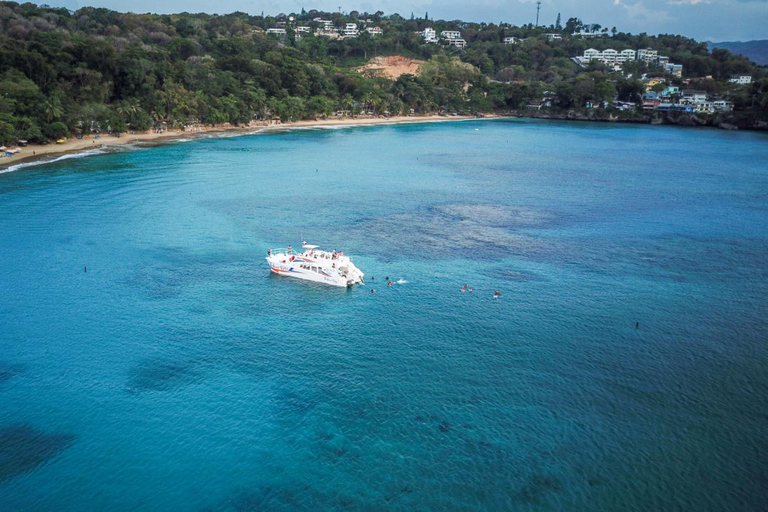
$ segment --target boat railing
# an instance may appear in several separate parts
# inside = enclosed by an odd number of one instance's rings
[[[291,249],[291,247],[286,247],[288,248],[268,248],[268,256],[273,255],[283,254],[286,255],[296,255],[301,253]]]
[[[290,246],[286,248],[268,248],[268,256],[271,256],[281,254],[289,256],[307,256],[318,259],[337,260],[349,259],[342,251],[330,251],[315,249],[296,250]]]

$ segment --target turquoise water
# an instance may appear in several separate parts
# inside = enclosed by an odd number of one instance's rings
[[[215,138],[58,162],[0,175],[0,511],[176,510],[181,511],[413,510],[765,511],[768,503],[768,141],[764,134],[674,128],[521,121],[474,121]],[[303,239],[349,253],[368,278],[365,286],[342,290],[270,276],[264,260],[267,247],[296,245]],[[385,275],[399,283],[386,288]],[[468,282],[474,293],[458,292]]]

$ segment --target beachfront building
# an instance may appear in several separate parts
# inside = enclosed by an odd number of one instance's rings
[[[694,107],[691,105],[672,103],[660,103],[656,108],[656,110],[664,112],[665,111],[674,111],[690,113],[694,113]]]
[[[450,38],[452,39],[448,39],[448,42],[449,46],[456,47],[454,48],[462,49],[466,47],[467,43],[464,39],[460,38]]]
[[[435,29],[428,27],[421,32],[422,37],[423,37],[426,44],[433,44],[438,43],[437,35]]]
[[[270,28],[266,30],[267,35],[284,36],[286,35],[286,29],[284,28]]]
[[[698,90],[690,90],[683,90],[680,103],[684,104],[693,105],[700,105],[704,104],[707,100],[707,92]]]
[[[695,105],[695,112],[700,113],[711,114],[715,112],[714,105],[713,101],[706,100]]]
[[[378,36],[383,34],[383,31],[381,27],[377,26],[373,27],[367,27],[365,30],[372,36]]]
[[[713,107],[716,112],[731,112],[733,109],[733,103],[726,100],[720,99],[713,101]]]
[[[732,75],[728,82],[743,85],[750,84],[752,81],[752,76],[745,74],[740,74],[736,75]]]

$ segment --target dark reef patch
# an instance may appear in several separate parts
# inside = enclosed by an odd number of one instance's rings
[[[392,254],[401,254],[416,258],[426,259],[459,257],[472,253],[474,258],[485,260],[497,260],[512,255],[539,257],[552,251],[553,240],[529,236],[524,230],[550,228],[559,221],[552,212],[521,207],[483,204],[448,204],[378,218],[362,219],[354,227],[361,237],[374,237],[379,241],[378,247],[382,252],[380,257],[391,260]],[[415,225],[419,226],[418,231],[411,228]]]
[[[189,361],[149,361],[132,369],[127,384],[127,389],[132,392],[143,391],[167,391],[180,388],[198,381],[202,377],[202,372],[198,365]]]
[[[28,472],[50,461],[75,441],[75,436],[68,434],[47,434],[37,430],[27,424],[19,424],[0,428],[0,482],[6,481]]]
[[[563,486],[561,481],[557,478],[550,475],[537,474],[530,477],[522,487],[518,491],[514,493],[513,497],[517,502],[539,504],[543,503],[546,497],[551,493],[557,492],[561,490]]]
[[[0,363],[0,384],[22,373],[23,372],[23,368],[19,366]]]

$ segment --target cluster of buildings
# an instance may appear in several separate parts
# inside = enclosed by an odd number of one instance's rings
[[[729,112],[733,110],[733,103],[721,98],[711,98],[706,91],[690,89],[681,89],[677,86],[670,85],[660,92],[650,91],[646,92],[643,97],[643,110],[670,111],[677,111],[691,113],[701,113],[710,114],[718,112]]]
[[[373,20],[368,19],[361,21],[362,29],[358,23],[346,23],[343,28],[335,27],[333,20],[325,20],[321,18],[316,18],[312,20],[317,28],[315,29],[308,25],[302,25],[294,27],[297,39],[299,39],[304,35],[313,33],[318,36],[338,39],[357,38],[362,32],[366,32],[373,36],[383,35],[383,30],[378,26],[365,26],[373,23]],[[286,22],[277,22],[275,26],[266,30],[267,34],[283,37],[287,34],[287,26]]]
[[[440,39],[438,39],[436,29],[428,27],[422,31],[417,33],[423,37],[426,44],[437,44],[442,39],[450,46],[462,49],[466,47],[467,43],[461,36],[461,32],[459,31],[445,30],[440,33]]]
[[[654,65],[664,69],[664,71],[677,77],[682,77],[683,66],[679,64],[669,63],[669,57],[658,55],[658,51],[649,48],[637,50],[627,49],[620,51],[612,49],[608,49],[601,51],[591,48],[584,51],[583,55],[574,59],[579,63],[583,65],[592,62],[601,62],[611,67],[615,70],[620,70],[625,62],[632,61],[642,61],[649,65]]]
[[[747,74],[739,74],[737,75],[732,75],[728,82],[737,84],[742,85],[746,85],[752,83],[752,76]]]

